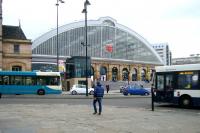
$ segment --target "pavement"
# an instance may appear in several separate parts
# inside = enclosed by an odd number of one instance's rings
[[[200,133],[200,127],[199,129],[200,121],[200,110],[175,109],[167,108],[157,108],[153,113],[150,108],[126,107],[104,105],[102,115],[93,115],[93,108],[90,102],[88,105],[71,105],[66,103],[66,104],[12,104],[0,104],[0,133]],[[116,96],[127,97],[114,92],[109,94],[105,94],[105,98]],[[72,97],[68,94],[64,93],[58,97]],[[25,95],[18,95],[15,97],[26,98]],[[6,100],[10,97],[3,96],[4,98],[0,99],[0,100]],[[82,95],[76,97],[87,97]]]
[[[93,115],[93,109],[91,105],[92,104],[84,105],[53,104],[2,104],[0,107],[0,133],[200,133],[200,127],[199,129],[200,121],[200,113],[187,111],[165,109],[157,110],[153,112],[148,109],[142,108],[126,108],[111,106],[103,106],[103,110],[102,115]]]

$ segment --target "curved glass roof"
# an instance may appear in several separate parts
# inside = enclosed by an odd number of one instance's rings
[[[118,23],[113,19],[109,17],[104,17],[97,20],[89,20],[88,23],[88,56],[91,56],[93,58],[98,58],[118,60],[125,60],[147,64],[153,64],[162,65],[163,63],[160,57],[148,42],[141,36],[134,31]],[[85,46],[82,45],[82,42],[85,42],[85,25],[84,21],[80,21],[62,26],[58,28],[59,32],[58,37],[59,56],[67,57],[72,56],[85,56]],[[39,37],[33,42],[32,47],[32,53],[36,55],[48,55],[57,56],[56,48],[57,44],[56,38],[57,39],[56,28],[55,30],[50,31]],[[112,48],[112,53],[109,49],[108,46]]]

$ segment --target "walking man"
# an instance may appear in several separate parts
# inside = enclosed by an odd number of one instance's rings
[[[107,86],[106,84],[106,89],[107,93],[108,93],[110,89],[108,84]]]
[[[97,84],[94,89],[94,97],[93,101],[94,113],[92,114],[97,114],[97,110],[96,103],[97,101],[99,106],[99,111],[98,115],[101,115],[102,109],[102,101],[104,94],[104,89],[100,83],[101,82],[97,81]]]

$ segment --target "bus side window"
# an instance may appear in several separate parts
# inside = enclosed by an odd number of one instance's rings
[[[58,85],[58,78],[56,77],[54,78],[52,78],[53,85]]]
[[[49,85],[54,85],[55,84],[54,79],[55,78],[49,77],[48,84]]]
[[[0,76],[0,85],[3,85],[2,76]]]
[[[4,85],[8,85],[9,83],[9,76],[3,76],[3,83]]]
[[[193,74],[195,75],[192,75],[191,79],[192,77],[191,81],[192,79],[192,88],[194,89],[198,89],[198,84],[199,78],[197,73]]]
[[[32,77],[27,76],[26,75],[25,80],[26,85],[34,85],[33,82]]]
[[[199,82],[198,72],[192,71],[188,72],[180,72],[178,75],[178,88],[181,89],[198,89],[198,80]]]
[[[46,85],[47,83],[45,82],[47,82],[45,77],[39,77],[37,80],[37,85]]]
[[[38,78],[37,81],[37,85],[42,85],[42,79]]]
[[[37,78],[36,77],[32,77],[32,82],[31,80],[32,85],[37,85]]]

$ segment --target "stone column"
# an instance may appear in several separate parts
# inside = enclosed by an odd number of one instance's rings
[[[119,64],[119,68],[118,71],[119,69],[118,74],[118,81],[121,81],[122,79],[122,73],[121,66]]]
[[[129,81],[132,81],[132,66],[130,64],[129,69],[129,77],[128,75]]]
[[[149,82],[150,80],[150,66],[147,66],[147,71],[146,78]]]
[[[107,67],[108,72],[108,76],[107,81],[111,81],[112,79],[112,67],[111,69],[112,66],[108,64],[108,69]]]
[[[137,80],[140,81],[141,81],[141,65],[138,65],[138,69]]]
[[[94,68],[95,74],[95,76],[94,80],[96,80],[100,78],[100,77],[99,64],[95,64]]]

